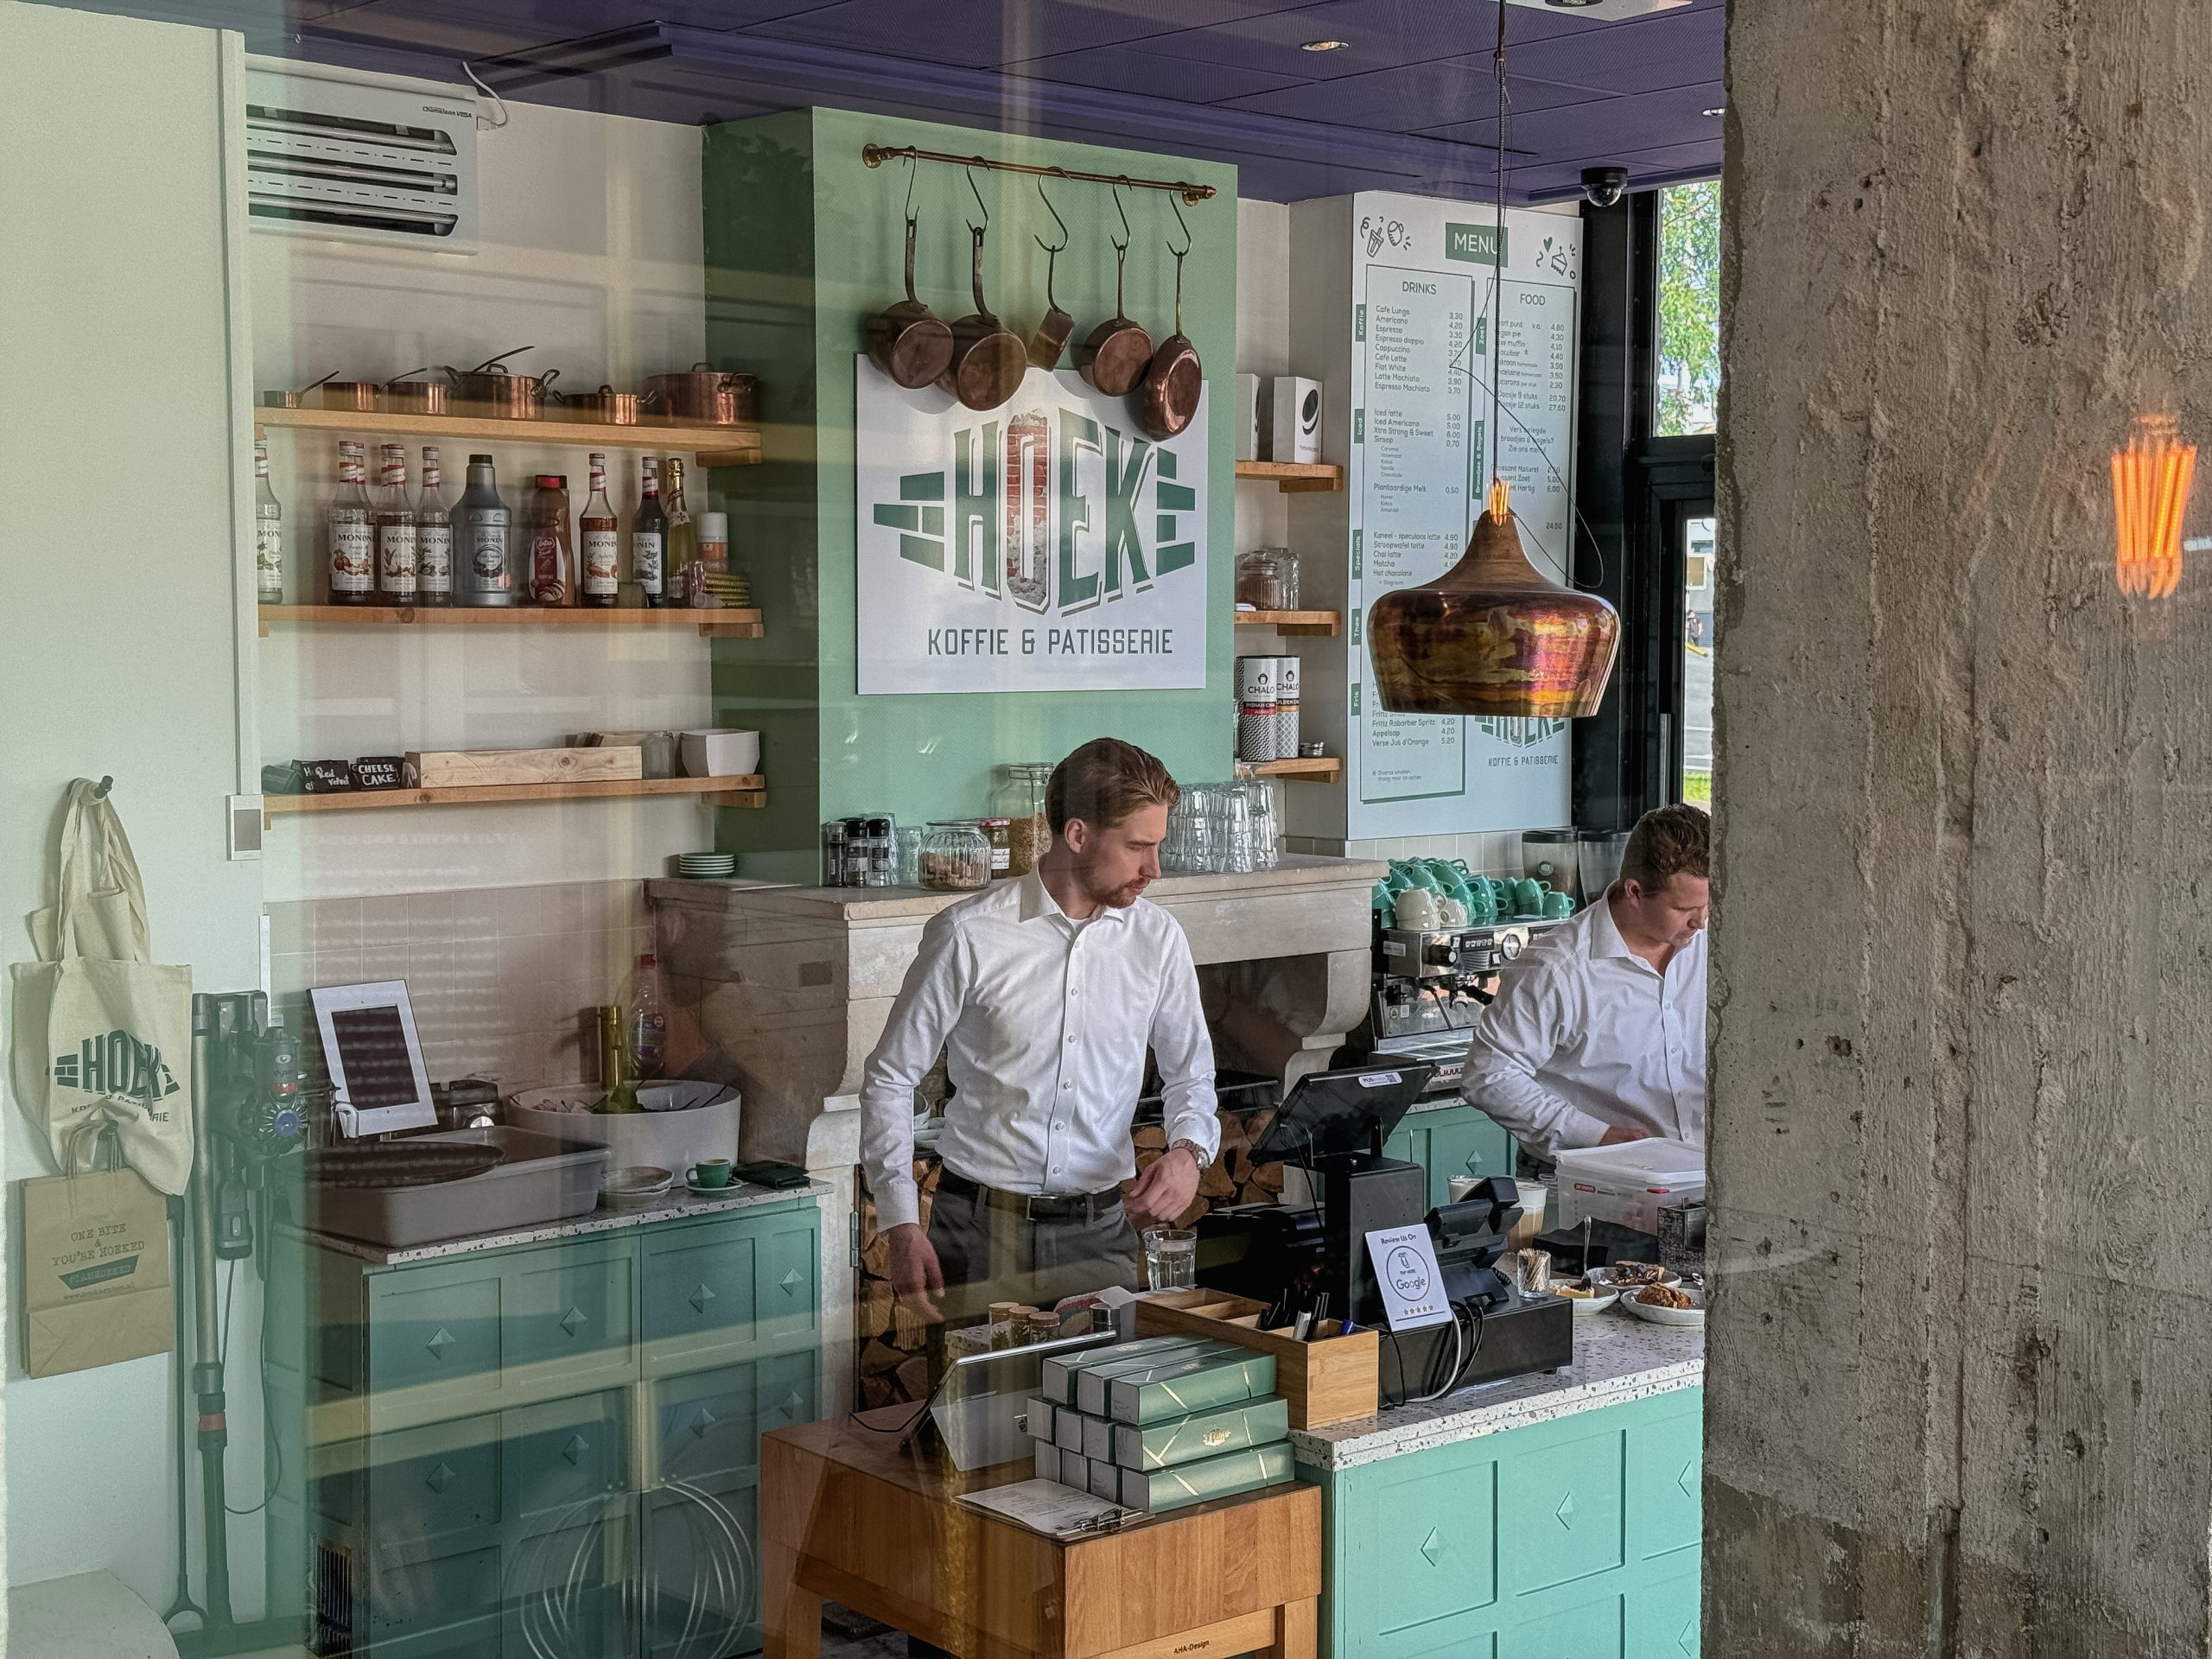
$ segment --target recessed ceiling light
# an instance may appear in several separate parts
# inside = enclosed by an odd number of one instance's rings
[[[1349,42],[1342,40],[1330,39],[1319,39],[1301,43],[1300,50],[1312,53],[1320,53],[1343,49],[1348,47]]]
[[[1724,116],[1726,111],[1726,107],[1723,105],[1708,107],[1702,110],[1700,114],[1708,118],[1717,118]]]

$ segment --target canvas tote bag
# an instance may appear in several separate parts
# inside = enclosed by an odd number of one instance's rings
[[[194,1110],[190,1058],[191,969],[152,963],[141,874],[115,807],[90,779],[73,782],[57,853],[57,905],[28,918],[39,961],[14,963],[13,1074],[18,1099],[48,1140],[57,1166],[67,1169],[70,1143],[79,1130],[112,1123],[127,1163],[162,1193],[182,1194],[192,1170]]]

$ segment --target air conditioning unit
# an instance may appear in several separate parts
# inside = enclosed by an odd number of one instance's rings
[[[279,60],[252,59],[247,71],[248,212],[255,228],[467,252],[477,251],[477,99],[467,89],[427,81],[302,66]]]

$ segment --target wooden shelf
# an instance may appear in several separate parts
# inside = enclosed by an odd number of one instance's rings
[[[1339,466],[1319,463],[1293,463],[1240,460],[1234,463],[1236,479],[1274,482],[1282,493],[1335,493],[1344,489],[1344,469]]]
[[[700,467],[753,465],[761,461],[761,436],[757,426],[725,427],[664,423],[623,425],[556,419],[519,420],[459,415],[424,416],[397,412],[262,406],[253,411],[258,427],[496,442],[520,442],[579,448],[604,448],[667,451],[691,454]],[[463,469],[448,463],[457,477]]]
[[[494,628],[547,627],[623,632],[686,630],[695,627],[702,637],[760,639],[765,634],[761,612],[756,609],[695,609],[685,607],[624,609],[523,606],[489,607],[461,606],[415,607],[264,605],[258,607],[259,632],[265,637],[272,622],[317,626],[470,626]]]
[[[1324,756],[1320,757],[1287,759],[1256,763],[1244,763],[1255,774],[1330,783],[1339,782],[1342,773],[1341,758]]]
[[[1233,614],[1236,627],[1268,628],[1285,635],[1336,637],[1343,632],[1341,613],[1332,611],[1249,611],[1239,608]]]
[[[753,809],[766,806],[765,779],[760,773],[728,777],[589,780],[561,783],[346,791],[327,794],[264,797],[264,825],[277,817],[339,811],[592,798],[694,796],[714,806]]]

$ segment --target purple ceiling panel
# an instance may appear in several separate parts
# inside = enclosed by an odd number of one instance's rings
[[[1198,52],[1179,54],[1128,46],[1113,46],[1037,59],[1009,66],[1007,73],[1020,77],[1172,99],[1180,102],[1203,105],[1220,103],[1304,84],[1281,75],[1214,62]]]
[[[1718,81],[1660,92],[1611,98],[1596,102],[1516,114],[1508,130],[1510,145],[1548,160],[1608,159],[1610,155],[1695,141],[1710,127],[1717,137],[1719,120],[1701,115],[1704,109],[1720,105],[1725,93]],[[1469,121],[1427,135],[1455,141],[1477,141],[1495,136],[1493,124]]]
[[[1491,60],[1486,56],[1408,66],[1289,89],[1231,99],[1232,107],[1256,113],[1294,117],[1391,131],[1454,130],[1470,123],[1495,119],[1496,85]],[[1512,76],[1509,80],[1515,110],[1542,109],[1603,99],[1606,94],[1591,89]],[[1445,111],[1452,112],[1418,129],[1411,124]]]
[[[741,29],[822,9],[830,0],[369,0],[362,16],[348,20],[357,29],[423,40],[426,27],[461,24],[498,32],[504,37],[495,51],[514,50],[657,22],[723,29]]]
[[[1725,50],[1725,13],[1709,5],[1618,23],[1599,32],[1588,42],[1559,37],[1510,52],[1509,70],[1543,79],[1569,81],[1620,94],[1649,92],[1716,79]]]
[[[805,13],[759,26],[752,32],[779,40],[899,54],[921,61],[988,67],[1228,23],[1264,10],[1269,0],[962,0],[956,5],[918,6],[906,0],[839,0]]]
[[[1445,59],[1481,54],[1486,60],[1495,46],[1497,11],[1487,0],[1326,0],[1325,4],[1281,9],[1209,27],[1193,28],[1175,42],[1214,60],[1290,75],[1330,79]],[[1602,26],[1574,19],[1571,11],[1551,13],[1516,5],[1508,9],[1508,45],[1602,32]],[[1341,39],[1343,48],[1311,53],[1303,49],[1305,42]],[[1153,41],[1149,49],[1165,49],[1163,42]]]

